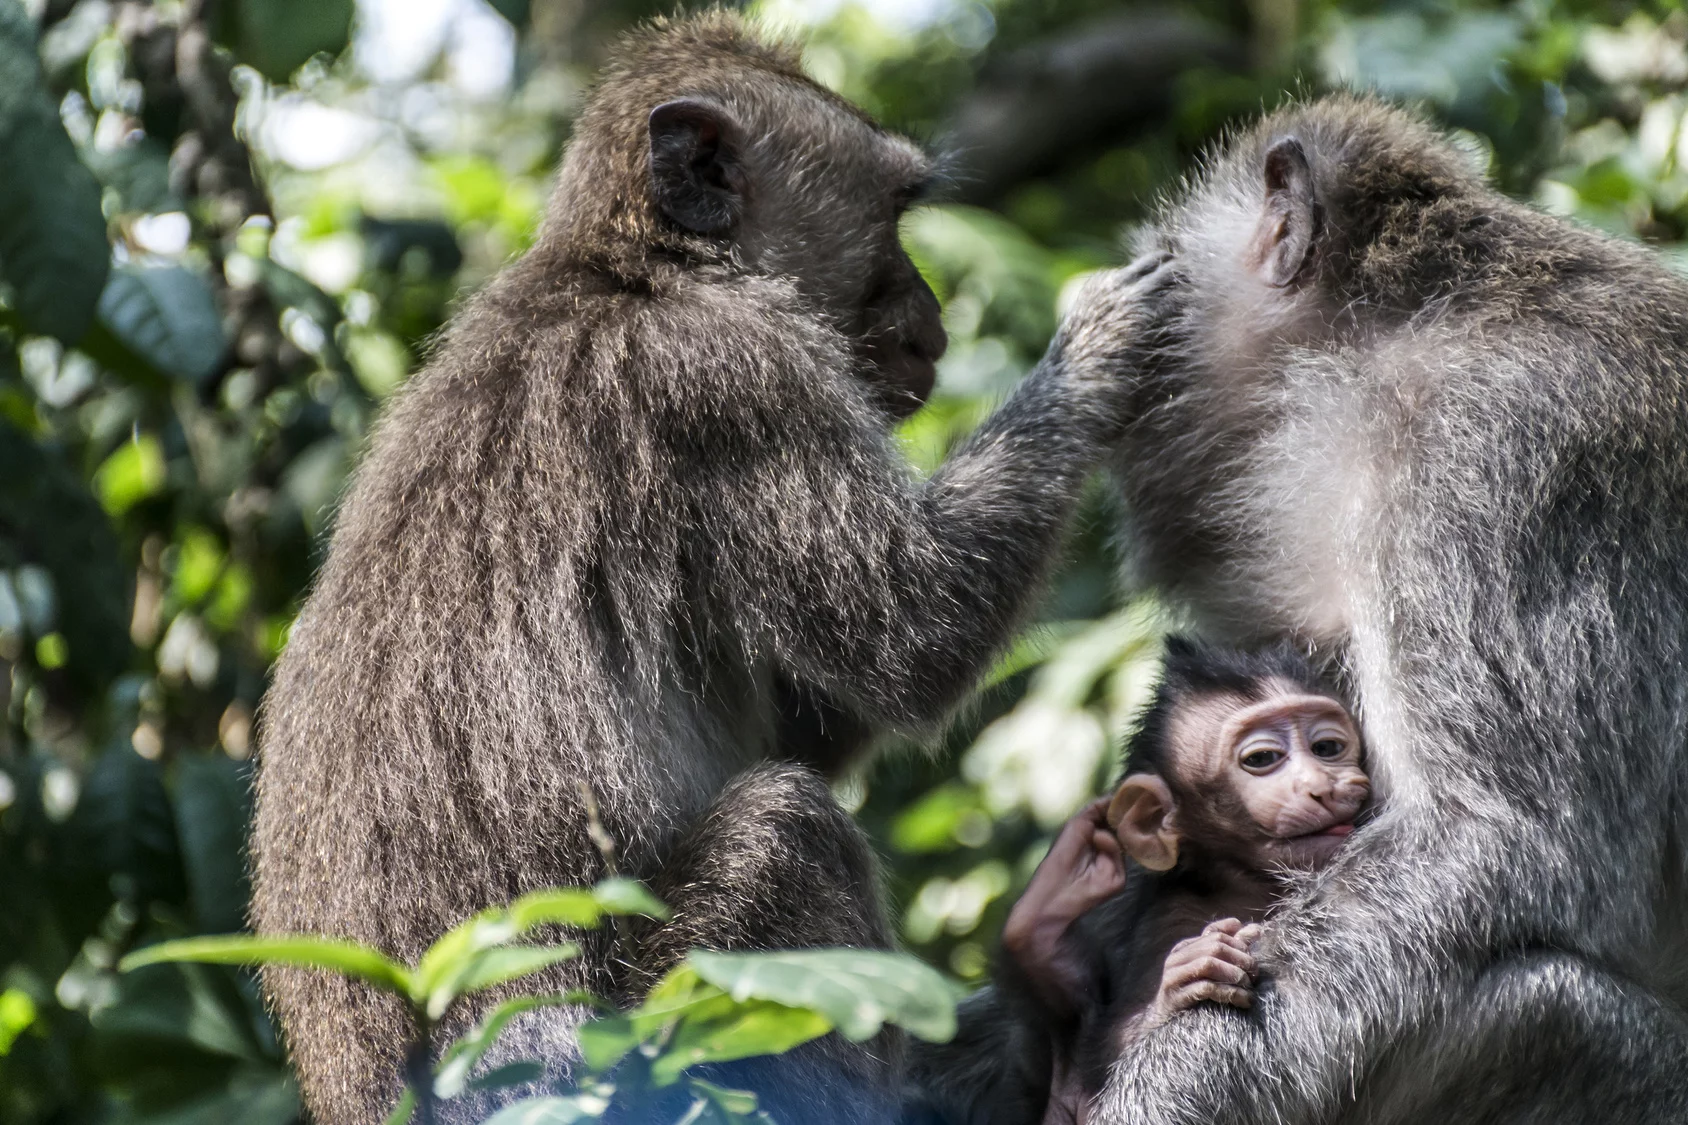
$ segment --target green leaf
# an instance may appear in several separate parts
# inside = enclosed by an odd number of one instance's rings
[[[0,176],[0,276],[13,288],[13,305],[28,329],[73,345],[87,333],[107,276],[110,255],[98,181],[80,161],[59,117],[57,105],[46,89],[37,55],[34,25],[22,4],[8,0],[0,4],[0,151],[6,154],[7,173]]]
[[[585,929],[596,927],[605,912],[591,890],[580,888],[557,888],[528,893],[515,900],[505,909],[494,913],[505,918],[518,934],[544,924],[559,924]]]
[[[142,501],[163,491],[167,477],[167,468],[161,446],[155,436],[138,432],[130,440],[116,449],[96,471],[95,480],[102,504],[111,516],[120,516]]]
[[[37,1016],[37,1008],[31,997],[21,989],[11,988],[0,994],[0,1057],[4,1057],[18,1037],[33,1024]]]
[[[699,1101],[694,1103],[694,1109],[701,1105],[714,1112],[710,1115],[724,1125],[778,1125],[769,1115],[759,1110],[759,1103],[755,1094],[749,1091],[730,1089],[692,1077],[688,1082],[688,1086]],[[704,1113],[698,1113],[698,1120],[708,1120]]]
[[[508,916],[522,933],[545,924],[559,924],[585,928],[597,927],[604,915],[641,915],[663,920],[670,916],[669,909],[636,880],[612,877],[603,881],[590,890],[579,888],[562,888],[536,891],[518,898],[508,906]]]
[[[754,1000],[735,1002],[727,1012],[682,1018],[672,1038],[651,1065],[651,1079],[656,1086],[672,1085],[689,1066],[781,1053],[830,1032],[835,1024],[819,1011]]]
[[[484,1121],[481,1125],[572,1125],[576,1122],[599,1119],[608,1107],[608,1100],[599,1094],[589,1093],[566,1096],[549,1095],[526,1099],[506,1107]]]
[[[666,918],[666,908],[635,881],[606,880],[593,889],[557,888],[525,894],[507,906],[486,909],[448,931],[424,955],[415,972],[413,1001],[437,1016],[460,994],[529,973],[577,954],[574,946],[556,946],[552,955],[522,952],[483,963],[485,951],[513,945],[519,937],[542,925],[564,925],[587,929],[597,925],[604,914],[645,914]]]
[[[890,842],[895,851],[906,854],[927,854],[952,850],[957,846],[959,838],[967,834],[969,824],[978,822],[986,839],[990,835],[990,822],[978,789],[963,783],[953,782],[938,787],[898,814],[891,827]]]
[[[480,1021],[474,1029],[451,1044],[437,1067],[434,1088],[436,1095],[442,1098],[455,1097],[469,1085],[468,1076],[510,1021],[521,1014],[541,1007],[580,1003],[601,1006],[604,1002],[584,992],[575,991],[562,995],[516,997],[499,1004]]]
[[[412,976],[406,969],[371,948],[346,940],[301,936],[263,936],[235,935],[193,938],[164,942],[130,953],[118,965],[122,972],[161,962],[192,962],[251,966],[264,965],[285,965],[329,970],[360,979],[386,991],[409,996]]]
[[[136,267],[122,266],[114,270],[99,299],[99,318],[114,338],[156,370],[174,378],[197,383],[215,373],[227,348],[220,316],[208,285],[197,273],[183,266]]]
[[[694,949],[687,961],[703,980],[720,987],[736,1000],[763,999],[793,1007],[812,1009],[828,1018],[848,1040],[861,1041],[876,1035],[885,1022],[899,1025],[918,1037],[933,1042],[947,1042],[955,1033],[955,992],[935,969],[907,954],[855,949],[815,949],[765,953],[719,953]]]
[[[237,58],[276,83],[285,83],[297,68],[319,52],[338,54],[348,43],[355,0],[219,0],[213,7],[213,32],[218,41],[231,49]]]
[[[668,907],[648,891],[644,885],[635,880],[624,878],[609,878],[598,883],[593,890],[594,897],[605,913],[621,915],[641,915],[660,920],[668,920],[672,915]]]
[[[747,1115],[757,1111],[759,1104],[756,1095],[749,1091],[730,1089],[696,1078],[688,1080],[689,1088],[708,1099],[726,1111],[735,1115]]]
[[[407,1085],[400,1098],[385,1120],[383,1125],[407,1125],[411,1120],[415,1112],[417,1101],[415,1091]]]
[[[592,1071],[601,1073],[609,1070],[643,1041],[630,1018],[619,1016],[611,1016],[588,1021],[577,1028],[577,1040],[587,1067]]]
[[[435,984],[425,995],[426,1010],[430,1019],[439,1019],[456,999],[464,995],[524,977],[578,956],[581,949],[575,942],[549,946],[509,946],[477,951],[440,973]]]
[[[130,878],[142,898],[163,897],[171,900],[180,894],[181,884],[174,818],[159,763],[142,758],[123,739],[115,741],[96,758],[85,780],[71,823],[77,860],[99,874],[103,883],[115,875]]]
[[[1028,669],[1045,663],[1069,640],[1083,631],[1088,623],[1080,621],[1062,621],[1041,624],[1029,630],[1018,638],[1008,653],[1003,656],[981,684],[981,690],[993,687]]]

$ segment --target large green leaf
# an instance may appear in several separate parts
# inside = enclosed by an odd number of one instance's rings
[[[151,964],[167,962],[191,962],[242,965],[283,965],[330,970],[360,979],[385,990],[407,997],[412,986],[409,971],[369,947],[345,940],[300,936],[279,937],[234,935],[183,939],[155,944],[131,953],[120,962],[119,969],[126,972]]]
[[[546,946],[518,945],[482,950],[464,959],[426,994],[426,1012],[431,1019],[439,1019],[458,997],[527,976],[578,956],[581,948],[573,943]]]
[[[0,175],[0,276],[11,286],[16,309],[29,331],[54,336],[67,343],[76,343],[89,329],[106,278],[110,259],[98,181],[80,161],[45,85],[37,56],[34,25],[18,0],[0,0],[0,152],[5,154],[6,171]]]
[[[666,918],[666,908],[635,881],[611,878],[591,889],[559,888],[528,893],[504,907],[488,908],[450,930],[427,950],[415,970],[413,1000],[438,1017],[456,996],[528,973],[573,956],[578,950],[571,946],[555,946],[550,953],[534,952],[541,947],[516,946],[517,939],[542,925],[565,925],[577,928],[594,928],[606,914],[643,914]],[[486,953],[503,947],[524,950],[489,959]]]
[[[908,954],[841,948],[734,954],[694,950],[687,959],[700,977],[740,1001],[762,999],[797,1008],[809,1008],[825,1016],[846,1037],[857,1042],[874,1036],[886,1022],[899,1025],[918,1037],[935,1042],[946,1042],[955,1035],[955,990],[936,970]]]
[[[353,0],[217,0],[211,5],[215,38],[233,51],[237,58],[277,83],[285,83],[299,66],[321,51],[336,55],[347,46],[355,4]]]
[[[79,862],[89,865],[106,878],[117,876],[131,881],[140,897],[175,899],[181,892],[177,842],[174,819],[158,763],[143,758],[123,740],[116,741],[97,758],[84,781],[71,825]]]
[[[99,300],[100,321],[118,341],[162,374],[196,383],[214,374],[227,347],[219,313],[208,286],[198,274],[183,266],[140,268],[124,266],[114,270]]]
[[[830,1032],[835,1024],[821,1012],[767,1001],[753,1000],[733,1003],[729,1010],[707,1014],[700,1013],[683,1018],[661,1053],[651,1064],[651,1081],[658,1086],[672,1085],[688,1067],[703,1063],[729,1061],[763,1055],[778,1054]]]

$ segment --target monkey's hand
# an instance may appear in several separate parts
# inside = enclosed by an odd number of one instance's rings
[[[1075,920],[1119,892],[1124,884],[1125,872],[1121,846],[1105,819],[1109,798],[1103,798],[1082,808],[1063,828],[1004,924],[1001,943],[1039,994],[1039,999],[1057,1013],[1070,1014],[1078,1010],[1086,982],[1085,965],[1063,939]]]
[[[1101,379],[1114,384],[1123,378],[1128,384],[1144,360],[1145,348],[1166,313],[1164,297],[1172,290],[1176,279],[1175,259],[1170,253],[1158,251],[1143,255],[1125,267],[1097,272],[1084,282],[1069,307],[1058,334],[1055,345],[1066,364],[1081,380]]]
[[[1245,925],[1237,919],[1229,918],[1209,923],[1199,935],[1183,940],[1174,946],[1167,957],[1159,990],[1146,1022],[1151,1026],[1163,1022],[1177,1012],[1208,1001],[1245,1009],[1252,1007],[1257,965],[1250,947],[1263,931],[1258,924]]]

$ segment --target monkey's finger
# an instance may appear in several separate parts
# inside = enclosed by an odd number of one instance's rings
[[[1205,950],[1207,955],[1235,966],[1252,977],[1257,971],[1257,963],[1253,954],[1246,950],[1225,943],[1214,943]]]
[[[1251,923],[1240,930],[1234,935],[1237,939],[1251,946],[1264,935],[1264,927],[1258,923]]]
[[[1168,968],[1163,978],[1163,985],[1182,987],[1200,981],[1206,981],[1234,985],[1248,985],[1251,979],[1248,972],[1243,968],[1219,957],[1207,956],[1183,965]]]
[[[1220,935],[1203,935],[1174,946],[1167,956],[1163,972],[1169,975],[1176,970],[1182,971],[1192,966],[1213,958],[1229,963],[1246,972],[1253,973],[1256,967],[1255,959],[1249,951],[1230,944]]]
[[[1239,943],[1235,938],[1217,935],[1203,951],[1231,962],[1243,968],[1251,974],[1257,972],[1257,960],[1248,946],[1244,943]]]
[[[1220,933],[1209,935],[1204,935],[1202,940],[1210,941],[1220,945],[1236,949],[1245,952],[1251,952],[1250,942],[1240,933],[1235,935]]]
[[[1240,919],[1234,918],[1224,918],[1209,923],[1203,928],[1202,934],[1213,934],[1217,933],[1231,935],[1238,933],[1244,926]]]
[[[1203,1002],[1212,1002],[1244,1009],[1252,1007],[1253,994],[1250,989],[1207,981],[1199,981],[1169,993],[1165,998],[1165,1007],[1174,1010],[1184,1010]]]

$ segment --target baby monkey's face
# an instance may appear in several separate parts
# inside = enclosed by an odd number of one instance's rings
[[[1358,729],[1346,709],[1336,701],[1284,681],[1268,680],[1258,702],[1223,696],[1192,700],[1169,730],[1178,751],[1173,756],[1193,793],[1213,795],[1243,815],[1256,832],[1237,824],[1259,863],[1317,867],[1329,861],[1341,847],[1370,794],[1369,780],[1362,766],[1362,747]],[[1185,808],[1173,820],[1186,820],[1186,831],[1197,827],[1188,818],[1195,810]]]

